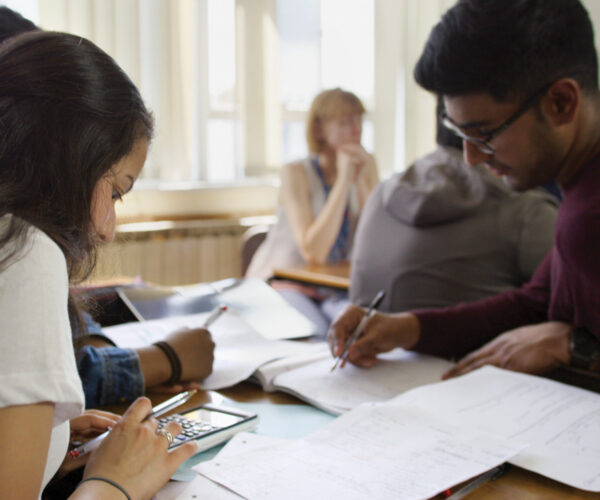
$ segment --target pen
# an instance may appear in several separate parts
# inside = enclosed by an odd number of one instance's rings
[[[347,357],[350,346],[357,340],[367,322],[381,302],[385,294],[385,290],[380,290],[375,296],[371,302],[366,313],[347,340],[342,353],[337,359],[331,370],[332,373],[337,367],[339,362],[342,361],[342,366]]]
[[[447,500],[459,500],[463,498],[471,492],[480,486],[491,480],[494,480],[502,476],[506,471],[508,464],[504,463],[494,468],[472,480],[463,487],[447,497]]]
[[[143,420],[144,421],[152,417],[157,417],[184,403],[192,397],[198,390],[192,390],[181,393],[161,403],[153,408],[151,413],[146,416]],[[102,440],[107,436],[110,431],[110,429],[91,440],[75,448],[69,452],[72,458],[76,458],[90,452],[99,446]]]
[[[216,307],[215,307],[207,318],[204,322],[202,326],[202,328],[207,328],[219,318],[228,308],[226,305],[220,305]]]

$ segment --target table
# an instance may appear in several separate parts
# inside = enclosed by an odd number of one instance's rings
[[[330,263],[321,265],[313,264],[307,264],[286,268],[278,268],[274,269],[273,274],[275,278],[292,280],[308,284],[331,287],[345,290],[349,289],[350,283],[350,264],[347,260],[342,262]]]
[[[466,496],[465,500],[505,500],[509,499],[530,500],[550,499],[555,500],[590,500],[599,498],[597,494],[579,490],[512,465],[504,476],[494,481],[486,483]],[[242,382],[230,388],[215,392],[200,391],[189,401],[174,411],[181,411],[218,399],[219,394],[240,402],[269,402],[275,404],[306,404],[292,396],[282,393],[266,393],[258,386],[249,382]],[[169,395],[159,394],[149,394],[154,405],[166,399]],[[124,406],[116,406],[109,409],[120,413],[124,411]],[[434,500],[441,500],[446,498],[442,495],[437,495]]]

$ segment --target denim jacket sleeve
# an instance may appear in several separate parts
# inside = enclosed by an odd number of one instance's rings
[[[92,408],[105,405],[132,401],[139,396],[143,395],[145,386],[144,379],[137,353],[132,349],[127,349],[116,347],[95,347],[87,345],[77,351],[77,367],[82,383],[85,395],[86,408]],[[101,333],[101,327],[90,318],[86,317],[89,334]]]

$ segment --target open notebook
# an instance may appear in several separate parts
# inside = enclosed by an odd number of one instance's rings
[[[316,351],[282,358],[267,363],[257,368],[250,380],[257,382],[268,392],[279,390],[290,394],[330,413],[338,415],[356,407],[365,402],[379,402],[387,400],[410,389],[423,385],[440,381],[442,374],[452,367],[453,363],[443,359],[410,352],[400,349],[379,356],[380,362],[372,369],[360,369],[348,363],[344,368],[331,372],[331,368],[335,361],[325,343],[321,343]]]

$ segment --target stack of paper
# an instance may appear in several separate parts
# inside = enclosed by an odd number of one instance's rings
[[[347,500],[368,498],[389,499],[424,499],[507,461],[580,489],[600,493],[600,395],[538,377],[486,367],[459,378],[415,389],[386,403],[360,406],[305,438],[287,442],[265,442],[260,446],[260,437],[253,441],[253,447],[247,451],[238,444],[241,436],[231,443],[238,450],[197,466],[201,474],[249,499],[343,498]]]

